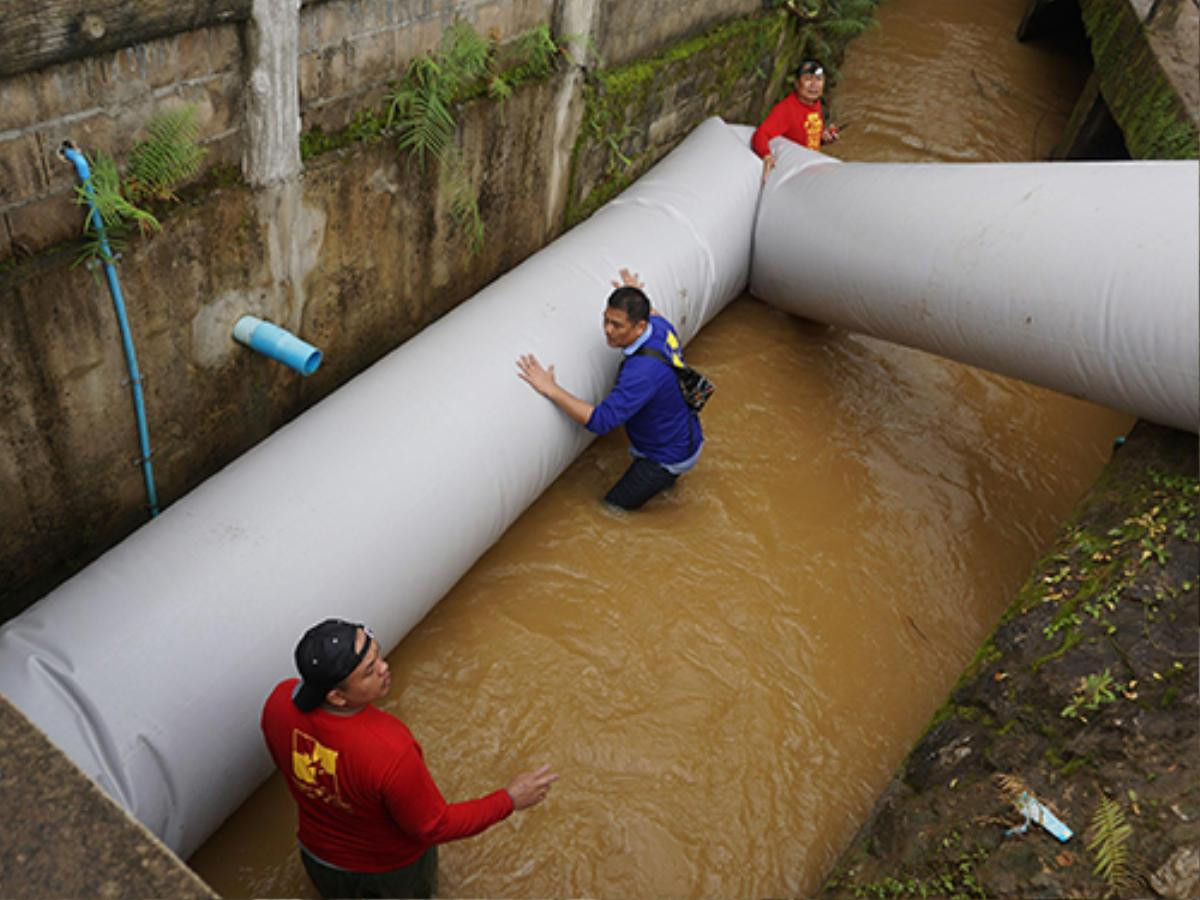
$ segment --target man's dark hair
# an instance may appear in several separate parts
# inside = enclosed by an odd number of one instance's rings
[[[638,288],[630,286],[623,286],[613,291],[608,298],[607,305],[611,308],[622,310],[627,316],[632,324],[647,321],[650,315],[651,304],[644,292]]]
[[[793,79],[798,80],[801,75],[810,74],[817,74],[824,75],[825,71],[824,66],[817,60],[809,58],[803,61],[793,72]]]

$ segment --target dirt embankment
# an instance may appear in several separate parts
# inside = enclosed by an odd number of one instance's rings
[[[1052,552],[1044,558],[885,793],[822,889],[821,897],[1007,897],[1200,896],[1200,760],[1197,650],[1200,638],[1197,437],[1140,422],[1071,519]],[[1064,843],[1056,839],[1035,820],[1020,832],[1022,793],[1039,800],[1075,833]]]

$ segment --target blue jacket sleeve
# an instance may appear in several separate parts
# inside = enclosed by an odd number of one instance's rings
[[[654,361],[645,357],[629,357],[621,369],[615,386],[606,398],[595,407],[586,425],[587,429],[598,435],[603,435],[622,425],[646,405],[654,394],[653,368]]]

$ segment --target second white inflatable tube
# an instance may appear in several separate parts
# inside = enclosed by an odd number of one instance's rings
[[[257,726],[261,703],[276,681],[293,673],[292,650],[303,629],[331,614],[369,622],[384,648],[393,648],[592,438],[516,377],[515,360],[520,353],[535,352],[569,390],[598,401],[611,386],[620,356],[604,342],[600,319],[611,282],[622,265],[641,272],[653,301],[688,339],[746,285],[760,170],[743,131],[712,118],[623,195],[259,445],[0,630],[0,689],[84,770],[176,852],[187,857],[245,798],[271,769]]]
[[[1139,415],[1152,421],[1195,432],[1200,420],[1200,366],[1198,344],[1198,163],[1162,162],[975,164],[909,164],[843,163],[778,139],[779,164],[764,189],[756,230],[750,289],[756,296],[795,314],[920,349]]]

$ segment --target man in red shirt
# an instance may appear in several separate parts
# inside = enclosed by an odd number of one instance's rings
[[[819,150],[822,145],[838,140],[838,127],[828,123],[822,98],[825,86],[825,74],[822,65],[814,60],[806,60],[795,70],[795,89],[774,107],[752,136],[752,148],[764,161],[763,178],[764,182],[777,161],[768,146],[771,139],[781,135],[809,149]]]
[[[436,888],[436,845],[477,834],[514,812],[541,802],[558,776],[548,766],[516,776],[508,787],[471,801],[447,805],[425,765],[421,748],[402,721],[372,705],[390,689],[390,670],[368,628],[332,618],[306,631],[294,653],[301,680],[290,678],[277,685],[265,703],[260,724],[269,750],[298,806],[300,855],[306,871],[323,897],[430,897]]]

